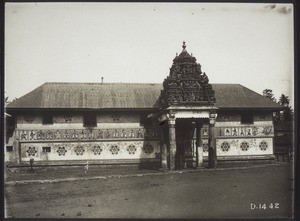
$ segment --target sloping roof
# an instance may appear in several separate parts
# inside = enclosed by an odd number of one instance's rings
[[[46,83],[7,105],[7,109],[36,108],[88,108],[92,109],[111,108],[136,108],[140,109],[147,108],[155,108],[162,89],[162,84],[128,83]],[[277,104],[257,93],[239,84],[212,84],[214,91],[215,89],[216,102],[215,106],[219,108],[254,108],[277,109],[281,107]]]

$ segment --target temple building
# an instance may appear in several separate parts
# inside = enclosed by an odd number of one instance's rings
[[[184,42],[182,52],[174,58],[169,74],[162,84],[130,83],[46,83],[7,105],[6,112],[11,116],[7,122],[5,161],[10,165],[27,165],[32,158],[36,165],[63,165],[92,164],[129,164],[133,163],[155,165],[168,170],[201,167],[205,162],[209,162],[210,167],[215,167],[217,162],[230,161],[271,161],[275,159],[273,149],[274,127],[272,117],[274,112],[283,109],[280,105],[253,91],[239,84],[211,84],[207,75],[201,70],[201,66],[196,62],[196,58],[189,54]]]

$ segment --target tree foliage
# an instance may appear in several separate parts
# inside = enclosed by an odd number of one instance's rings
[[[276,102],[276,98],[275,98],[272,90],[270,89],[267,89],[263,90],[263,94],[262,92],[263,96],[264,96],[273,101]]]
[[[294,115],[292,107],[288,104],[290,104],[290,98],[287,96],[283,94],[282,93],[277,103],[284,107],[284,110],[279,112],[279,111],[274,114],[273,118],[275,123],[278,123],[289,122],[293,120],[293,115]],[[276,98],[275,98],[273,93],[271,89],[264,89],[262,95],[270,99],[275,102],[276,102]]]

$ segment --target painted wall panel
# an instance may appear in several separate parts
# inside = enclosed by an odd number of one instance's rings
[[[244,138],[240,139],[216,139],[217,155],[218,156],[233,156],[237,155],[241,156],[246,155],[260,155],[273,154],[273,139],[271,138]]]
[[[145,141],[116,141],[94,142],[70,142],[42,143],[22,143],[20,147],[21,149],[21,161],[28,161],[32,158],[36,161],[52,161],[75,160],[107,160],[120,159],[124,160],[129,159],[152,159],[160,156],[160,142],[157,140],[149,140]],[[42,147],[50,147],[50,152],[45,152]]]

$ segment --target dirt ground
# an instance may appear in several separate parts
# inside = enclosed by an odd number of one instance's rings
[[[235,169],[195,171],[191,173],[155,174],[136,177],[127,177],[52,183],[17,185],[10,185],[5,187],[6,217],[17,218],[143,218],[216,218],[292,217],[292,209],[293,179],[291,164],[278,164],[245,169],[241,168]]]

